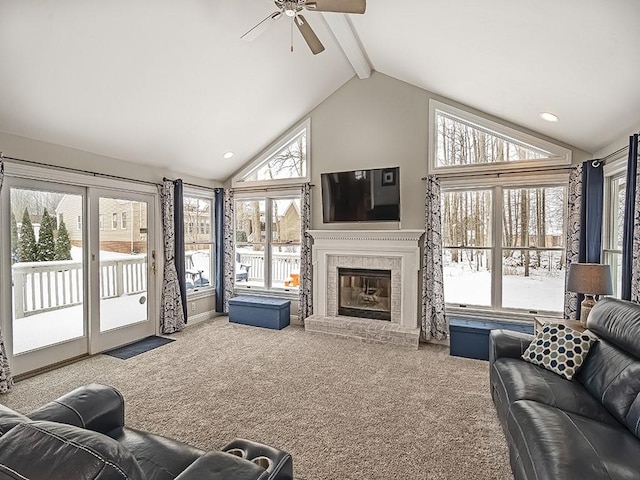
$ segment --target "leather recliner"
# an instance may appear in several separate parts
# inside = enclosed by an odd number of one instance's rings
[[[550,371],[522,360],[521,356],[534,337],[530,335],[504,330],[493,330],[490,335],[490,382],[491,392],[509,447],[511,467],[516,480],[640,480],[640,305],[611,298],[604,298],[598,302],[589,315],[587,324],[588,330],[599,339],[591,348],[581,368],[571,381]]]
[[[102,385],[92,384],[77,389],[27,415],[22,415],[0,404],[0,479],[59,480],[127,480],[293,480],[292,458],[289,454],[279,449],[242,439],[236,439],[220,451],[206,452],[173,439],[130,428],[124,426],[124,401],[122,395],[114,388]]]

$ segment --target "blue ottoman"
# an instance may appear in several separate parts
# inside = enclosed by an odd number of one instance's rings
[[[288,300],[251,296],[238,296],[229,300],[229,322],[280,330],[290,324],[290,301]]]
[[[533,324],[525,323],[505,322],[505,321],[485,319],[478,319],[466,317],[451,317],[449,322],[450,340],[450,355],[483,360],[489,360],[489,334],[492,329],[504,329],[533,334],[534,330]]]

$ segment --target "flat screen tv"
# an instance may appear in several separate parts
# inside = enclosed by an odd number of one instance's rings
[[[323,216],[324,223],[343,222],[359,222],[400,221],[400,200],[399,167],[328,173],[323,173],[321,177]]]

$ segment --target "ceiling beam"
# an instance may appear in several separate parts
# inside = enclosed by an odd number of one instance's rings
[[[354,32],[353,28],[345,14],[323,12],[322,14],[340,46],[359,78],[364,79],[369,78],[372,72],[372,68],[362,47]]]

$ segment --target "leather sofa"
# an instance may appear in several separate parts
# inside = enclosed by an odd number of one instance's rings
[[[0,404],[0,479],[57,480],[128,480],[293,480],[292,457],[286,452],[248,440],[236,439],[220,451],[206,452],[173,439],[126,427],[124,423],[124,401],[120,393],[114,388],[102,385],[92,384],[77,389],[27,415],[22,415]]]
[[[587,329],[599,339],[591,348],[581,368],[571,381],[520,358],[534,336],[505,330],[494,330],[490,336],[490,385],[492,397],[509,446],[511,468],[516,480],[577,479],[640,480],[640,305],[605,297],[592,310],[588,318]]]

